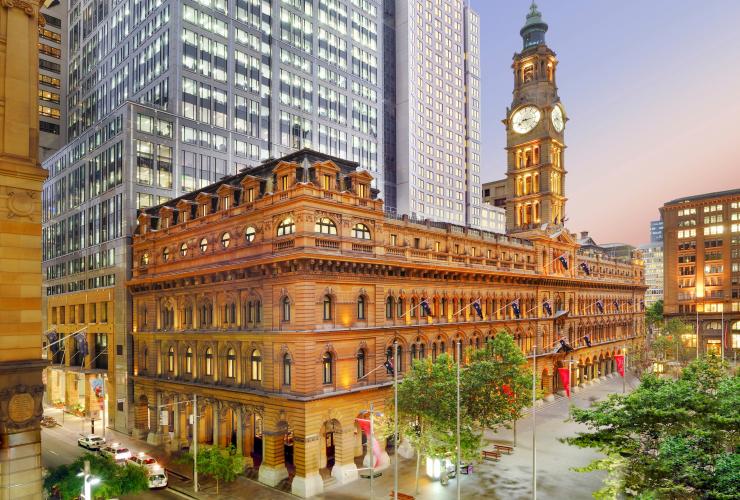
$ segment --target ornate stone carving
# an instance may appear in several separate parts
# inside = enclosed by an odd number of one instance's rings
[[[42,384],[30,386],[21,384],[0,391],[0,432],[6,432],[9,430],[18,430],[31,427],[36,427],[43,414],[42,399],[44,391],[44,387]]]
[[[22,10],[29,16],[34,16],[34,10],[32,5],[24,1],[20,0],[1,0],[3,7],[10,8],[18,8]]]
[[[32,215],[35,203],[36,193],[28,191],[10,191],[8,194],[8,218],[19,217],[29,217]]]

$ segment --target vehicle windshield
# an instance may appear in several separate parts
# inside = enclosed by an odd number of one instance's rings
[[[165,479],[165,476],[162,474],[156,474],[150,476],[150,480],[161,480]]]
[[[89,439],[91,440],[89,441],[96,441],[96,442],[100,441],[104,441],[103,438],[99,437],[93,437]]]

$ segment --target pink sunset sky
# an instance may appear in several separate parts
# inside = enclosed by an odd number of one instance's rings
[[[740,0],[623,0],[610,2],[590,0],[541,0],[537,3],[549,28],[546,42],[557,53],[559,61],[557,80],[561,99],[570,120],[566,127],[566,214],[570,231],[588,230],[598,243],[623,242],[638,245],[649,241],[649,221],[659,218],[658,208],[666,201],[686,195],[740,188]],[[530,2],[526,0],[469,0],[481,17],[482,178],[484,182],[505,176],[505,132],[501,122],[510,103],[513,81],[510,67],[512,55],[523,47],[518,30],[523,26]]]

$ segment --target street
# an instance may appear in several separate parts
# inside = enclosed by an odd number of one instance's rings
[[[71,462],[88,451],[76,445],[83,428],[82,418],[67,414],[64,417],[64,424],[51,428],[42,428],[42,466],[47,469]],[[144,443],[108,429],[106,433],[107,442],[117,441],[128,447],[133,452],[144,451],[149,452],[153,448]],[[129,498],[145,499],[180,498],[174,494],[166,490],[152,490],[129,497],[122,497],[122,499]],[[54,408],[45,408],[45,415],[54,417],[58,423],[62,424],[62,411]],[[89,433],[91,428],[88,420],[84,425],[84,432]]]

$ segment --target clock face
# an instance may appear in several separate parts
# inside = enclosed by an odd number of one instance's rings
[[[534,106],[528,106],[521,108],[514,113],[511,120],[513,129],[516,133],[523,134],[529,132],[539,123],[541,116],[540,110]]]
[[[560,106],[556,105],[553,109],[551,113],[551,120],[554,127],[557,132],[562,132],[564,125],[564,119],[562,110]]]

